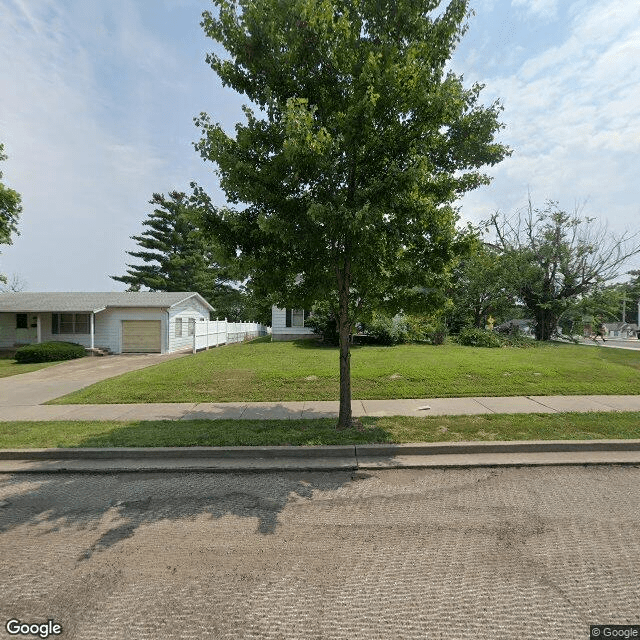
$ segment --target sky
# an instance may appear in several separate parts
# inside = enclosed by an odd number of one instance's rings
[[[0,246],[0,270],[26,291],[122,291],[126,287],[108,276],[124,274],[132,258],[125,253],[138,247],[130,237],[143,231],[142,222],[152,210],[148,202],[154,192],[188,191],[190,181],[197,181],[220,206],[226,203],[210,163],[204,163],[192,145],[200,136],[192,118],[205,111],[231,133],[236,122],[245,121],[240,107],[248,100],[222,84],[204,60],[208,51],[218,50],[199,25],[202,12],[213,7],[207,0],[0,0],[0,139],[9,158],[0,165],[4,184],[20,192],[24,203],[19,232],[12,246]],[[640,3],[632,0],[471,0],[475,14],[450,63],[455,72],[464,76],[465,85],[482,82],[481,102],[488,105],[498,98],[504,107],[498,140],[513,149],[512,156],[487,171],[493,182],[465,196],[459,203],[462,221],[478,223],[497,211],[511,214],[527,205],[528,196],[539,209],[551,198],[565,211],[580,210],[616,234],[640,232]],[[640,268],[640,259],[634,258],[627,268]]]

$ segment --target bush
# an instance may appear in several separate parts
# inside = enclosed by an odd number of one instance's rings
[[[28,345],[18,348],[15,355],[16,361],[20,363],[32,363],[47,362],[73,359],[82,357],[86,355],[86,351],[84,346],[78,344],[66,342],[47,342],[44,343]]]
[[[323,342],[334,345],[339,344],[339,337],[338,333],[337,322],[331,309],[328,303],[324,302],[316,304],[312,308],[311,313],[305,321],[305,326],[311,327],[314,332],[322,337]]]
[[[530,348],[539,346],[539,344],[534,337],[527,336],[522,331],[516,330],[500,337],[503,346],[521,348]]]
[[[473,327],[468,327],[460,332],[457,337],[457,341],[460,345],[493,348],[502,347],[525,348],[539,347],[539,343],[535,339],[524,334],[520,331],[513,331],[507,334],[489,331]]]
[[[503,346],[503,342],[497,334],[489,331],[473,327],[469,327],[461,331],[458,336],[458,340],[459,344],[467,346],[494,348]]]
[[[409,328],[405,316],[397,315],[392,317],[379,313],[374,312],[370,320],[363,324],[364,333],[372,337],[375,343],[390,346],[405,343],[409,341]]]

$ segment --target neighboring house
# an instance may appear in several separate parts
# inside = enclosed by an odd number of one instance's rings
[[[195,323],[208,320],[213,307],[196,292],[131,292],[81,293],[77,292],[35,293],[0,293],[0,348],[10,348],[26,344],[53,341],[64,341],[78,343],[90,349],[97,348],[108,350],[114,353],[167,353],[194,348]]]
[[[495,327],[494,330],[505,333],[518,330],[525,335],[530,336],[534,336],[534,323],[533,319],[512,319],[501,324]]]
[[[272,306],[272,341],[284,341],[311,338],[315,336],[311,327],[305,327],[305,321],[308,317],[310,312],[302,310],[282,309]]]
[[[612,338],[620,337],[621,338],[636,338],[638,330],[638,325],[631,323],[627,323],[619,321],[621,322],[609,323],[604,323],[606,331],[606,336]]]

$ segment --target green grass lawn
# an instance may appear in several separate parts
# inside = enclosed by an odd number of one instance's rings
[[[59,362],[35,363],[28,364],[18,363],[13,358],[5,357],[0,357],[0,378],[7,377],[41,369],[52,365],[59,364]]]
[[[516,440],[572,440],[640,438],[640,413],[613,413],[515,414],[495,414],[476,416],[363,418],[364,429],[335,430],[335,419],[295,420],[226,420],[91,422],[14,422],[0,423],[0,448],[115,447],[148,447],[313,445],[384,443]]]
[[[640,394],[640,352],[554,343],[527,349],[505,348],[493,349],[468,347],[452,344],[440,346],[422,345],[404,345],[392,347],[360,346],[352,349],[352,395],[354,399],[373,399],[570,394]],[[305,342],[269,342],[267,338],[239,345],[232,345],[173,360],[101,382],[51,402],[56,404],[79,403],[215,402],[254,401],[334,400],[339,398],[338,349]]]

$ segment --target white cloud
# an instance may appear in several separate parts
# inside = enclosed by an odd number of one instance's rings
[[[528,13],[543,17],[551,18],[556,16],[559,3],[559,0],[512,0],[512,5],[517,7],[521,6],[525,7]]]
[[[499,137],[514,149],[514,154],[491,170],[494,180],[492,185],[465,197],[463,212],[471,220],[485,219],[495,210],[510,212],[525,205],[529,188],[537,207],[547,199],[559,200],[562,207],[570,211],[576,202],[588,200],[583,214],[598,217],[617,233],[640,228],[640,158],[637,151],[640,143],[640,6],[625,0],[608,0],[595,3],[580,3],[581,11],[574,11],[565,40],[525,62],[515,73],[486,79],[485,103],[499,96],[505,107],[501,120],[507,125]],[[635,259],[629,266],[640,266],[640,259]]]
[[[99,60],[90,40],[98,37],[101,19],[85,7],[92,3],[50,2],[27,6],[25,2],[16,0],[0,23],[0,91],[3,95],[0,116],[0,131],[9,156],[5,172],[6,181],[22,194],[24,211],[19,225],[21,233],[12,246],[2,248],[0,272],[19,273],[35,289],[51,288],[100,289],[121,288],[106,277],[123,270],[124,250],[130,235],[138,231],[152,192],[169,188],[161,182],[168,171],[163,153],[147,142],[146,125],[141,118],[134,141],[104,115],[123,107],[125,95],[106,92],[99,76]],[[140,56],[138,63],[143,66],[156,66],[167,57],[161,45],[145,33],[126,2],[120,2],[113,22],[119,55],[134,55],[144,49],[147,57]],[[71,14],[84,11],[83,21]]]

